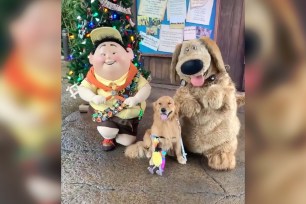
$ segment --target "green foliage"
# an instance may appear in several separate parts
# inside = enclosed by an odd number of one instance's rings
[[[88,55],[94,49],[90,37],[90,33],[94,28],[106,26],[116,28],[121,33],[124,44],[128,47],[132,48],[135,55],[133,62],[134,64],[146,79],[150,73],[143,69],[140,59],[139,45],[141,38],[137,30],[137,28],[129,19],[133,16],[111,10],[102,6],[98,0],[83,0],[76,4],[71,3],[78,0],[62,0],[65,1],[72,1],[66,6],[73,4],[73,11],[66,12],[66,19],[65,26],[68,25],[69,27],[71,46],[72,53],[69,57],[70,62],[69,65],[69,70],[66,77],[71,84],[80,83],[86,75],[91,65],[89,64]],[[109,2],[120,5],[125,8],[131,7],[133,3],[132,0],[113,0]],[[75,22],[73,26],[69,26],[71,22]]]

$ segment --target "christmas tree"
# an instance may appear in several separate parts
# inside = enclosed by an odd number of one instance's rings
[[[148,78],[149,72],[143,69],[143,65],[140,61],[141,55],[139,51],[139,45],[141,38],[133,21],[130,9],[133,3],[132,0],[82,0],[82,3],[78,5],[75,10],[75,16],[76,28],[74,31],[70,31],[69,37],[71,47],[71,53],[68,59],[70,62],[68,66],[69,70],[66,77],[71,84],[80,84],[86,75],[91,65],[89,63],[88,56],[93,49],[93,45],[90,38],[90,33],[93,29],[106,26],[116,28],[121,33],[123,41],[126,47],[130,47],[133,51],[135,56],[132,62],[138,69],[145,78]]]

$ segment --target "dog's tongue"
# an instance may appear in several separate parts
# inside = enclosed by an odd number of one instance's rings
[[[194,86],[198,87],[203,85],[205,81],[205,78],[201,75],[199,76],[197,76],[191,77],[191,84]]]
[[[161,114],[161,120],[167,120],[168,116],[164,114]]]

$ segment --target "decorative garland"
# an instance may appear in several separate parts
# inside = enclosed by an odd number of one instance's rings
[[[112,3],[107,0],[100,0],[101,5],[111,10],[113,10],[123,13],[130,15],[131,15],[131,8],[125,8],[117,4]]]
[[[114,116],[126,108],[126,104],[124,104],[124,101],[118,99],[110,108],[106,108],[106,109],[102,111],[97,110],[96,109],[94,114],[92,114],[92,120],[95,122],[102,122],[106,121],[110,118]],[[140,72],[138,72],[130,84],[124,89],[118,92],[114,91],[112,91],[112,95],[116,94],[123,97],[125,99],[129,97],[134,95],[136,91],[140,75]],[[143,110],[141,108],[139,115],[139,120],[142,118],[143,114]]]

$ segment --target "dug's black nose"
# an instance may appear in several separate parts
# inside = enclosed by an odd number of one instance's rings
[[[166,109],[165,108],[161,108],[161,112],[164,113],[166,112]]]
[[[190,60],[183,63],[181,67],[181,72],[186,75],[192,75],[197,73],[202,70],[203,66],[203,64],[202,60],[195,59],[197,60]]]

